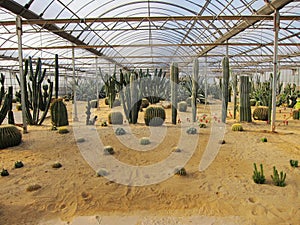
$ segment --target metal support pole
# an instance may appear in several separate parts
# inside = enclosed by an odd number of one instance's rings
[[[16,31],[18,38],[18,50],[19,68],[20,83],[21,95],[22,114],[23,129],[23,133],[25,134],[28,132],[27,129],[27,121],[25,107],[25,100],[26,102],[25,95],[24,81],[23,66],[23,62],[22,43],[22,21],[20,16],[17,16],[16,19]]]
[[[95,67],[96,82],[96,86],[97,100],[99,100],[99,84],[98,69],[98,58],[96,55],[95,60],[95,65],[96,69]]]
[[[205,107],[207,104],[208,92],[207,88],[208,90],[207,81],[207,53],[205,56],[205,67],[204,65],[205,69],[204,73],[206,74],[204,74],[205,78],[205,82],[204,80],[205,84]]]
[[[73,72],[72,70],[73,74],[73,94],[74,110],[74,114],[73,121],[76,122],[80,120],[78,120],[77,109],[76,94],[76,86],[75,71],[75,51],[73,47],[72,49],[72,66]]]
[[[271,121],[271,131],[274,132],[275,132],[276,124],[275,126],[276,114],[276,95],[277,79],[278,61],[278,36],[280,19],[280,15],[278,10],[275,10],[274,15],[274,46],[273,65],[273,71],[272,90],[272,102]]]

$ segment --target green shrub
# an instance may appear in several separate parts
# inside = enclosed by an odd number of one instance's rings
[[[126,131],[122,128],[120,127],[116,129],[115,132],[116,135],[125,135],[126,133]]]
[[[140,144],[143,145],[147,145],[151,143],[149,139],[150,138],[144,137],[143,136],[140,140]]]
[[[186,112],[188,106],[186,102],[184,101],[182,101],[178,103],[178,108],[179,112]]]
[[[144,120],[146,125],[149,126],[161,126],[163,123],[166,117],[165,111],[164,108],[160,107],[151,106],[147,108],[144,115]]]
[[[176,168],[175,170],[175,174],[181,176],[186,176],[187,174],[187,173],[184,167],[182,168]]]
[[[233,132],[234,131],[243,131],[243,128],[241,124],[235,123],[237,124],[233,124],[231,128]]]
[[[22,161],[16,161],[14,165],[15,168],[22,168],[24,165]]]
[[[103,150],[105,155],[113,155],[115,152],[112,146],[104,146],[104,149]]]
[[[275,166],[273,168],[273,175],[271,175],[271,177],[273,181],[273,183],[277,186],[284,187],[286,185],[285,181],[286,177],[286,173],[282,173],[284,172],[282,170],[279,174]]]
[[[260,171],[257,170],[257,167],[255,162],[254,165],[254,170],[253,175],[252,177],[255,183],[260,184],[264,184],[265,182],[265,177],[263,171],[263,166],[264,165],[260,164]]]
[[[290,165],[295,168],[296,167],[298,167],[298,160],[293,160],[291,159],[290,161]]]
[[[9,124],[5,125],[0,125],[0,149],[4,149],[4,148],[16,146],[20,144],[22,139],[22,135],[21,133],[16,126]]]
[[[193,127],[191,127],[187,129],[186,132],[188,134],[197,134],[197,129]]]
[[[3,168],[1,174],[1,176],[9,176],[9,174],[8,170]]]
[[[110,114],[109,112],[108,119],[108,123],[111,124],[123,124],[123,116],[121,112],[111,112]]]

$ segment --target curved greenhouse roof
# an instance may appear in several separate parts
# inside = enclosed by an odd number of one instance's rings
[[[171,61],[178,62],[181,70],[190,70],[192,60],[197,57],[205,61],[208,68],[213,71],[219,71],[222,58],[227,52],[231,60],[231,66],[233,70],[247,72],[272,71],[274,32],[274,11],[279,9],[280,17],[280,27],[278,41],[278,55],[280,68],[291,69],[300,67],[300,1],[284,0],[211,0],[204,1],[188,0],[159,1],[151,0],[138,1],[130,0],[27,0],[1,0],[0,5],[0,58],[0,69],[18,70],[18,39],[16,33],[16,16],[20,15],[22,20],[23,58],[31,56],[35,59],[41,57],[43,62],[50,67],[54,62],[54,55],[58,53],[60,61],[60,67],[66,71],[72,73],[72,49],[74,49],[76,70],[89,74],[94,74],[97,67],[101,67],[105,72],[116,66],[122,68],[132,69],[137,68],[169,68]]]

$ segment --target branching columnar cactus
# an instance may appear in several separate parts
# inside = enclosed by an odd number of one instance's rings
[[[161,126],[163,123],[166,117],[166,116],[164,108],[160,107],[157,107],[151,106],[147,108],[144,115],[144,120],[146,125],[149,126]]]
[[[108,120],[109,124],[123,124],[123,116],[121,112],[110,112],[108,116]]]
[[[255,108],[253,112],[253,116],[254,120],[259,120],[268,121],[268,112],[269,114],[268,110],[269,111],[268,107],[257,107],[259,108]]]
[[[179,112],[186,112],[188,104],[187,106],[187,102],[183,101],[182,101],[178,103],[178,108]]]
[[[249,77],[247,76],[240,76],[240,111],[239,109],[240,115],[240,121],[250,122],[252,121],[251,114],[250,97],[249,98],[250,90],[250,86]]]
[[[8,123],[10,124],[14,124],[14,118],[12,108],[12,104],[13,88],[11,87],[9,87],[8,92],[5,96],[5,97],[4,101],[0,110],[0,123],[1,125],[4,119],[5,119],[6,115],[8,115]]]
[[[8,147],[16,146],[20,144],[22,139],[22,135],[18,128],[13,125],[0,125],[0,149],[2,149]]]
[[[192,86],[192,99],[191,103],[192,107],[192,121],[195,122],[196,122],[197,106],[197,95],[198,83],[197,85],[199,70],[199,66],[198,59],[194,59],[193,63]]]
[[[260,164],[260,171],[257,170],[257,167],[255,162],[254,164],[254,168],[253,175],[252,177],[255,183],[260,184],[264,184],[265,182],[265,177],[263,171],[263,166],[264,165]]]
[[[277,186],[283,187],[287,184],[285,182],[286,176],[286,172],[285,174],[282,170],[279,174],[275,166],[273,168],[273,175],[271,175],[271,177],[273,181],[273,183]]]
[[[108,104],[110,108],[113,108],[113,104],[115,100],[117,92],[116,74],[116,66],[114,72],[112,76],[108,76],[107,73],[104,77],[100,69],[100,74],[103,81],[105,85],[105,92],[108,100]]]
[[[55,100],[54,100],[50,107],[51,115],[52,125],[58,127],[62,126],[66,126],[69,125],[68,120],[68,116],[67,109],[65,103],[61,100],[63,99],[57,99]]]
[[[171,99],[172,107],[172,124],[174,124],[175,125],[177,121],[177,88],[179,72],[178,68],[178,64],[176,63],[172,63],[170,68],[171,84]]]
[[[40,57],[37,62],[36,68],[35,72],[33,69],[31,56],[25,62],[25,67],[23,77],[24,75],[24,83],[22,84],[25,90],[25,110],[28,124],[33,125],[41,125],[46,117],[51,101],[53,89],[53,83],[49,79],[47,80],[48,84],[43,84],[46,73],[46,69],[42,70],[42,65]],[[16,78],[20,86],[21,86],[19,78]],[[27,76],[29,72],[29,79],[27,82]],[[30,113],[32,109],[32,114]],[[43,112],[41,116],[41,111]]]
[[[227,114],[227,110],[229,98],[229,63],[229,59],[228,57],[224,57],[222,61],[223,78],[222,81],[223,81],[222,88],[222,122],[225,123],[226,121]]]

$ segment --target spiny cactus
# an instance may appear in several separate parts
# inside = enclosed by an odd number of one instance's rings
[[[175,174],[181,176],[186,176],[187,174],[186,170],[183,166],[182,168],[176,168],[175,170]]]
[[[22,161],[16,161],[14,165],[15,168],[20,168],[24,167],[24,165]]]
[[[268,121],[268,111],[269,111],[268,107],[259,107],[255,109],[254,108],[253,115],[254,120],[259,120]]]
[[[143,145],[147,145],[151,143],[149,138],[145,137],[142,137],[140,140],[140,144]]]
[[[296,167],[298,167],[298,160],[293,160],[291,159],[290,161],[290,165],[295,168]]]
[[[1,176],[9,176],[9,174],[8,170],[3,168],[1,172]]]
[[[277,186],[283,187],[287,184],[285,182],[286,176],[286,172],[285,174],[282,170],[279,174],[275,166],[273,168],[273,175],[271,175],[271,177],[273,181],[273,183]]]
[[[144,120],[146,125],[149,126],[161,126],[163,123],[166,117],[165,110],[161,107],[157,107],[151,106],[147,108],[144,115]]]
[[[260,184],[264,184],[265,182],[265,177],[263,171],[263,166],[264,165],[260,164],[260,171],[257,170],[257,167],[255,162],[254,164],[254,168],[253,175],[252,177],[255,183]]]
[[[172,124],[176,124],[177,120],[177,88],[179,73],[178,64],[176,63],[172,63],[170,68],[171,84],[171,91],[172,115]]]
[[[229,69],[229,59],[228,57],[224,57],[222,61],[222,65],[223,77],[222,82],[223,80],[222,89],[223,96],[222,99],[222,122],[225,123],[226,121],[227,114],[227,110],[229,98],[229,74],[230,76]]]
[[[108,123],[111,124],[123,124],[123,116],[121,112],[110,112],[108,116]]]
[[[22,139],[22,135],[21,133],[16,126],[8,124],[9,125],[0,125],[0,149],[2,149],[8,147],[16,146],[20,144]]]
[[[250,99],[249,95],[250,93],[250,86],[249,77],[247,76],[240,76],[240,111],[239,109],[240,115],[240,121],[252,122],[251,116],[251,112]]]
[[[14,118],[12,108],[12,101],[13,89],[11,85],[8,89],[8,93],[5,96],[5,97],[4,101],[0,110],[0,123],[1,125],[4,119],[5,119],[6,115],[8,115],[8,123],[10,124],[14,124]]]
[[[105,155],[113,155],[115,152],[112,146],[104,146],[104,149],[103,150]]]
[[[122,135],[126,134],[126,132],[122,127],[118,127],[115,131],[115,134],[118,135]]]
[[[187,106],[187,103],[184,101],[182,101],[178,103],[178,108],[179,112],[186,112],[188,104]]]
[[[58,127],[62,126],[66,126],[69,125],[68,120],[68,115],[66,106],[62,99],[57,99],[55,100],[54,100],[50,107],[51,117],[52,125]]]
[[[238,123],[234,124],[233,124],[231,128],[233,132],[234,131],[243,131],[243,128],[241,124],[236,124]]]
[[[186,133],[189,134],[197,134],[197,129],[193,127],[191,127],[187,129]]]
[[[55,169],[60,168],[62,167],[62,164],[59,162],[54,162],[56,163],[52,164],[52,168],[57,168]]]

